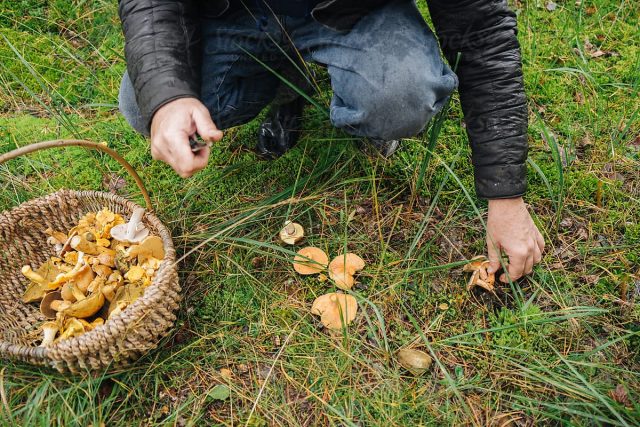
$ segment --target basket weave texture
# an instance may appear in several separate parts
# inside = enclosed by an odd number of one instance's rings
[[[77,337],[64,340],[47,347],[37,347],[41,340],[40,325],[46,320],[36,305],[22,303],[21,296],[30,282],[21,274],[21,267],[29,264],[34,270],[54,255],[54,249],[46,243],[45,229],[50,228],[66,232],[74,226],[82,216],[89,212],[96,212],[105,207],[128,218],[138,205],[119,196],[103,192],[61,190],[50,195],[29,201],[0,214],[0,358],[22,361],[33,364],[51,367],[61,372],[83,373],[92,370],[110,369],[126,366],[157,345],[160,339],[167,334],[174,323],[181,296],[176,264],[176,254],[169,231],[156,216],[148,212],[144,214],[143,222],[150,232],[162,238],[166,254],[152,282],[143,295],[121,313],[109,319],[102,325]]]

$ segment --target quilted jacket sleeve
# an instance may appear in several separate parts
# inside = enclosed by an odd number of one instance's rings
[[[199,42],[199,25],[197,19],[197,8],[195,0],[119,0],[119,13],[125,38],[125,53],[128,71],[134,87],[139,108],[148,127],[154,114],[163,105],[175,99],[187,97],[199,97],[200,71],[199,63],[200,57],[197,47]]]
[[[456,74],[459,78],[459,91],[468,134],[470,140],[475,174],[476,191],[479,197],[491,199],[521,196],[526,190],[526,161],[528,149],[527,134],[527,108],[522,75],[520,49],[517,37],[517,26],[515,14],[508,8],[506,0],[428,0],[429,9],[442,48],[449,63],[453,65],[457,62]]]

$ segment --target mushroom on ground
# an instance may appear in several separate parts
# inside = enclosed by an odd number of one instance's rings
[[[467,285],[467,290],[472,290],[475,286],[479,286],[488,291],[493,292],[495,288],[494,286],[495,280],[495,273],[489,274],[487,270],[490,264],[490,262],[483,256],[476,256],[469,263],[464,265],[463,270],[465,272],[473,272]]]
[[[43,334],[43,339],[39,347],[44,347],[48,346],[53,343],[57,334],[59,330],[58,323],[53,321],[49,321],[44,323],[41,327]]]
[[[428,370],[432,363],[432,358],[426,353],[420,350],[408,349],[402,349],[397,352],[397,358],[400,365],[415,375],[420,375]]]
[[[149,231],[142,223],[142,219],[146,210],[142,208],[138,208],[134,210],[129,223],[117,225],[111,229],[110,233],[112,238],[120,242],[131,244],[136,244],[141,242],[149,235]]]
[[[329,260],[327,255],[321,248],[311,247],[306,247],[298,251],[293,264],[295,271],[302,275],[310,275],[319,273],[328,267],[327,266]]]
[[[304,237],[304,228],[300,224],[289,221],[287,221],[282,229],[279,233],[279,237],[281,241],[285,243],[290,245],[294,245],[300,242]]]
[[[336,256],[331,262],[328,268],[329,272],[329,276],[335,283],[338,288],[348,290],[352,288],[355,283],[354,274],[365,267],[365,263],[363,259],[357,255],[352,253],[347,253],[347,254]]]
[[[353,296],[341,293],[330,293],[319,297],[313,302],[311,310],[312,314],[321,316],[321,321],[325,327],[335,330],[340,330],[343,326],[351,323],[355,318],[357,313],[358,307],[357,301]]]

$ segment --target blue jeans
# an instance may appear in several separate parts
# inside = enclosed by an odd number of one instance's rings
[[[249,122],[273,100],[280,85],[280,79],[266,67],[276,71],[291,67],[292,59],[298,54],[305,60],[326,66],[334,94],[330,106],[330,119],[333,125],[353,135],[387,140],[413,136],[420,132],[443,105],[457,85],[457,77],[442,60],[436,39],[412,0],[398,0],[372,12],[360,20],[351,31],[341,32],[326,27],[309,18],[297,18],[265,14],[254,16],[243,10],[231,12],[214,19],[202,18],[202,67],[201,100],[208,108],[215,123],[221,130]],[[131,81],[126,73],[123,78],[119,97],[120,109],[130,124],[137,130],[144,133],[145,125],[141,121]]]

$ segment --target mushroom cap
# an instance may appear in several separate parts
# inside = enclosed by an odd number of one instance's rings
[[[304,237],[304,228],[300,224],[288,221],[287,221],[282,229],[280,230],[279,235],[280,240],[286,244],[294,245],[300,242]]]
[[[354,286],[355,282],[354,276],[349,274],[344,270],[342,266],[333,268],[335,269],[329,271],[329,277],[333,280],[335,285],[340,289],[346,290],[350,290]]]
[[[341,255],[334,258],[329,265],[329,271],[334,270],[338,270],[342,269],[344,271],[348,274],[352,275],[361,270],[365,267],[365,261],[359,256],[353,253],[349,253]]]
[[[131,244],[136,244],[142,242],[149,234],[149,230],[143,227],[136,229],[134,236],[128,239],[127,234],[128,224],[121,224],[116,226],[111,229],[111,237],[116,240],[120,242]]]
[[[426,353],[422,351],[413,349],[401,349],[396,354],[398,362],[403,367],[415,375],[420,375],[428,370],[432,363],[432,358]]]
[[[152,235],[144,239],[140,244],[133,246],[128,250],[127,254],[130,259],[137,256],[140,263],[141,262],[151,257],[161,260],[165,258],[164,243],[160,237]]]
[[[361,270],[365,267],[365,263],[363,259],[357,255],[352,253],[348,253],[335,257],[328,266],[329,276],[335,283],[338,288],[346,290],[351,289],[355,283],[355,280],[353,276],[356,272]]]
[[[82,300],[76,302],[66,309],[64,310],[64,314],[70,316],[78,318],[87,318],[96,314],[103,306],[105,302],[105,298],[102,292],[99,291],[94,293]]]
[[[21,300],[25,303],[29,303],[41,301],[47,292],[47,287],[39,283],[32,282],[27,288],[24,293]]]
[[[302,275],[310,275],[319,273],[326,268],[329,261],[328,256],[322,249],[310,246],[300,249],[295,257],[293,266],[295,271]]]
[[[466,272],[471,272],[480,269],[485,262],[488,262],[486,257],[484,255],[480,255],[472,258],[471,261],[463,266],[463,271]]]
[[[321,316],[321,321],[325,327],[334,330],[338,330],[342,329],[343,325],[348,325],[355,319],[358,308],[357,300],[351,295],[340,293],[329,293],[319,297],[314,301],[310,313]]]
[[[40,306],[40,311],[46,318],[51,319],[55,319],[58,312],[51,307],[52,302],[57,301],[63,301],[62,296],[60,291],[53,291],[55,292],[50,292],[45,295],[42,300]]]

